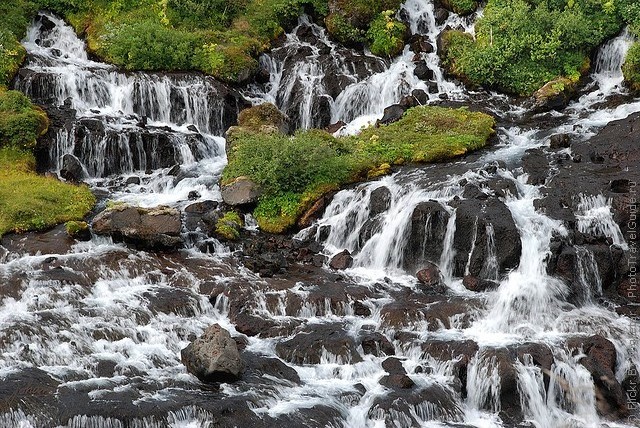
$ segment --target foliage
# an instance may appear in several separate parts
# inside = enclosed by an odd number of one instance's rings
[[[45,112],[38,107],[34,106],[26,96],[17,91],[8,91],[0,88],[0,147],[13,147],[23,149],[30,149],[34,147],[36,142],[36,138],[44,134],[48,127],[48,120]]]
[[[28,0],[13,0],[0,2],[0,45],[0,85],[7,85],[12,79],[24,59],[26,52],[19,42],[24,36],[32,15],[36,12],[36,7],[32,1]]]
[[[620,31],[625,23],[621,8],[612,3],[599,0],[490,0],[476,26],[476,39],[472,41],[460,35],[448,34],[448,48],[443,52],[445,62],[452,73],[473,84],[486,86],[521,95],[529,95],[549,81],[558,77],[566,77],[573,80],[585,71],[585,65],[594,48]],[[629,10],[626,16],[630,16],[634,13]]]
[[[0,235],[11,231],[20,232],[31,230],[41,230],[71,220],[80,220],[95,205],[95,198],[86,186],[76,186],[61,182],[53,178],[36,175],[33,171],[35,164],[35,160],[31,154],[12,148],[0,148]]]
[[[216,223],[216,234],[223,238],[227,240],[237,240],[240,236],[240,230],[243,224],[242,220],[237,212],[233,211],[227,211]]]
[[[407,29],[405,25],[394,18],[394,13],[391,9],[381,13],[372,23],[367,33],[367,37],[370,42],[370,49],[373,54],[380,56],[394,56],[402,52],[404,45],[404,40]]]
[[[633,90],[640,91],[640,42],[635,42],[632,46],[628,52],[626,60],[623,66],[623,72],[625,79]]]
[[[476,10],[478,6],[478,2],[475,0],[444,0],[445,6],[449,9],[460,15],[467,15],[472,13]]]
[[[493,133],[494,119],[484,114],[471,112],[465,109],[449,109],[438,107],[418,107],[408,110],[402,120],[389,125],[365,129],[360,135],[337,138],[323,131],[315,130],[299,132],[292,136],[275,133],[266,134],[246,129],[238,135],[228,155],[229,163],[223,174],[223,184],[232,182],[237,177],[248,176],[261,187],[263,194],[254,212],[260,226],[265,231],[279,233],[292,226],[301,215],[323,194],[348,183],[375,177],[390,172],[390,165],[408,162],[430,162],[444,160],[483,147]]]

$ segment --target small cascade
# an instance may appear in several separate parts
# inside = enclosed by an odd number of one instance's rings
[[[599,270],[598,265],[593,253],[587,248],[580,246],[575,246],[576,252],[577,278],[580,288],[581,294],[580,298],[582,302],[591,303],[594,297],[602,295],[602,279]]]
[[[588,195],[580,194],[578,203],[577,212],[578,228],[581,233],[612,239],[614,244],[626,249],[627,246],[619,226],[614,220],[611,205],[612,201],[606,198],[602,194],[596,195]]]
[[[626,27],[625,30],[618,36],[610,40],[601,46],[596,57],[593,76],[598,83],[600,90],[604,93],[608,93],[615,89],[619,90],[624,78],[622,72],[622,67],[628,51],[634,41],[632,36]]]
[[[48,146],[40,150],[41,167],[56,171],[64,170],[68,155],[73,155],[82,165],[85,177],[102,187],[106,182],[100,179],[111,177],[110,190],[134,203],[155,205],[147,194],[160,192],[155,199],[174,204],[189,193],[188,186],[203,196],[219,198],[219,191],[205,187],[215,183],[225,163],[224,142],[219,136],[233,123],[243,102],[239,94],[211,78],[195,74],[123,73],[112,66],[88,59],[84,43],[77,37],[72,28],[53,15],[41,14],[30,28],[23,43],[28,52],[26,64],[15,79],[14,86],[38,103],[46,105],[53,124],[44,140]],[[176,165],[181,165],[180,171],[168,171]],[[134,174],[140,178],[125,181]]]
[[[408,22],[412,33],[425,36],[433,47],[433,52],[414,54],[407,44],[402,54],[390,62],[374,56],[339,47],[329,39],[324,29],[310,22],[309,17],[302,15],[298,25],[286,38],[282,45],[260,59],[261,68],[270,75],[270,81],[264,85],[251,88],[249,97],[255,102],[272,102],[291,118],[296,128],[325,127],[331,123],[344,122],[348,124],[343,133],[352,133],[381,117],[385,107],[398,103],[404,97],[411,95],[414,90],[424,91],[425,101],[436,100],[445,95],[450,98],[462,97],[462,88],[445,79],[439,63],[436,47],[438,34],[447,26],[454,28],[461,26],[472,32],[475,16],[463,18],[453,14],[442,26],[435,23],[433,2],[408,0],[402,7],[399,15]],[[428,68],[428,79],[422,81],[415,73],[416,67],[422,63]]]

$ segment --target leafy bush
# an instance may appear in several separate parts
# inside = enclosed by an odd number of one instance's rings
[[[190,69],[192,65],[192,60],[198,40],[194,34],[187,32],[179,31],[168,28],[157,22],[150,20],[140,22],[111,27],[104,37],[105,45],[102,53],[109,61],[122,66],[130,70],[181,70]]]
[[[633,90],[640,91],[640,43],[636,41],[629,50],[626,60],[623,66],[623,73],[626,81]]]
[[[549,81],[558,77],[566,77],[573,80],[586,70],[584,66],[594,48],[620,31],[625,23],[619,8],[614,8],[613,3],[596,0],[557,0],[549,2],[545,0],[489,0],[483,15],[476,24],[476,38],[473,42],[461,35],[449,34],[443,55],[450,72],[473,84],[486,86],[521,95],[529,95]]]
[[[443,2],[446,8],[455,12],[460,15],[467,15],[472,13],[476,10],[478,6],[478,2],[475,0],[444,0]]]
[[[23,149],[30,149],[35,146],[37,138],[45,133],[48,127],[48,120],[45,112],[38,107],[34,106],[25,95],[17,91],[7,91],[0,88],[0,147],[13,147]]]
[[[223,174],[223,185],[241,176],[247,176],[260,186],[263,194],[254,212],[260,226],[265,231],[279,233],[292,226],[303,213],[323,194],[348,183],[374,177],[389,172],[391,164],[400,164],[406,162],[428,162],[444,160],[484,146],[493,132],[494,121],[491,117],[481,113],[472,113],[465,109],[456,110],[437,107],[418,107],[408,110],[401,120],[390,125],[366,129],[358,136],[336,138],[324,131],[314,130],[299,132],[292,137],[281,134],[266,134],[248,129],[236,134],[235,141],[229,152],[229,163]]]
[[[404,45],[404,40],[407,28],[404,24],[394,19],[394,11],[388,10],[381,13],[372,23],[367,33],[367,37],[370,42],[370,49],[373,54],[381,56],[394,56],[402,52]]]

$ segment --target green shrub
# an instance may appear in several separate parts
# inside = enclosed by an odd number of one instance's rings
[[[389,10],[381,13],[372,23],[367,33],[367,37],[370,43],[370,50],[374,55],[385,56],[394,56],[402,52],[404,45],[404,40],[407,29],[405,25],[394,18],[394,11]]]
[[[148,20],[140,22],[110,27],[108,33],[104,37],[104,55],[110,61],[131,70],[183,70],[190,69],[192,65],[192,60],[198,41],[197,37],[193,34],[168,28],[157,22]]]
[[[640,91],[640,42],[635,42],[629,50],[627,56],[626,60],[623,66],[623,72],[625,80],[632,89],[636,91]]]
[[[450,10],[451,10],[460,15],[468,15],[472,13],[476,10],[478,6],[478,2],[475,0],[444,0],[445,7]]]
[[[48,127],[48,120],[45,112],[38,107],[34,106],[25,95],[17,91],[7,91],[0,88],[0,147],[13,147],[21,149],[30,149],[35,146],[37,138],[45,133]]]
[[[365,36],[364,31],[353,26],[342,14],[335,13],[329,15],[325,20],[325,24],[329,33],[339,42],[349,46],[353,46],[365,42]]]
[[[279,233],[291,227],[304,212],[323,194],[348,183],[375,177],[390,172],[390,165],[408,162],[430,162],[444,160],[483,147],[493,132],[494,120],[490,116],[461,109],[456,110],[437,107],[417,107],[407,111],[401,120],[392,124],[364,130],[360,135],[337,138],[323,131],[315,130],[300,132],[291,137],[276,133],[266,134],[246,129],[238,132],[229,153],[229,163],[223,173],[223,185],[241,176],[246,176],[259,185],[263,193],[254,212],[260,227],[267,232]]]
[[[586,71],[585,67],[592,52],[602,42],[618,33],[626,22],[620,12],[612,3],[595,0],[528,0],[489,0],[481,17],[476,24],[476,38],[472,42],[468,37],[449,32],[446,49],[442,52],[444,61],[450,72],[468,82],[522,95],[529,95],[549,81],[559,77],[565,77],[574,80]]]

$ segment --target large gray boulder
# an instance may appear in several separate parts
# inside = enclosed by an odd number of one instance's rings
[[[247,205],[257,203],[258,199],[262,194],[261,190],[257,184],[247,177],[239,177],[232,182],[233,183],[221,186],[221,191],[222,197],[225,203],[232,206]]]
[[[224,329],[217,324],[214,324],[206,329],[202,335],[181,351],[181,361],[186,367],[188,372],[194,375],[203,382],[230,382],[238,380],[244,368],[244,364],[240,356],[236,343],[231,337],[228,331]]]
[[[117,205],[98,214],[92,223],[92,230],[99,235],[108,235],[119,241],[124,241],[144,249],[170,249],[175,248],[184,243],[181,234],[182,225],[179,211],[173,208],[164,207],[148,208],[143,208],[126,205]]]

